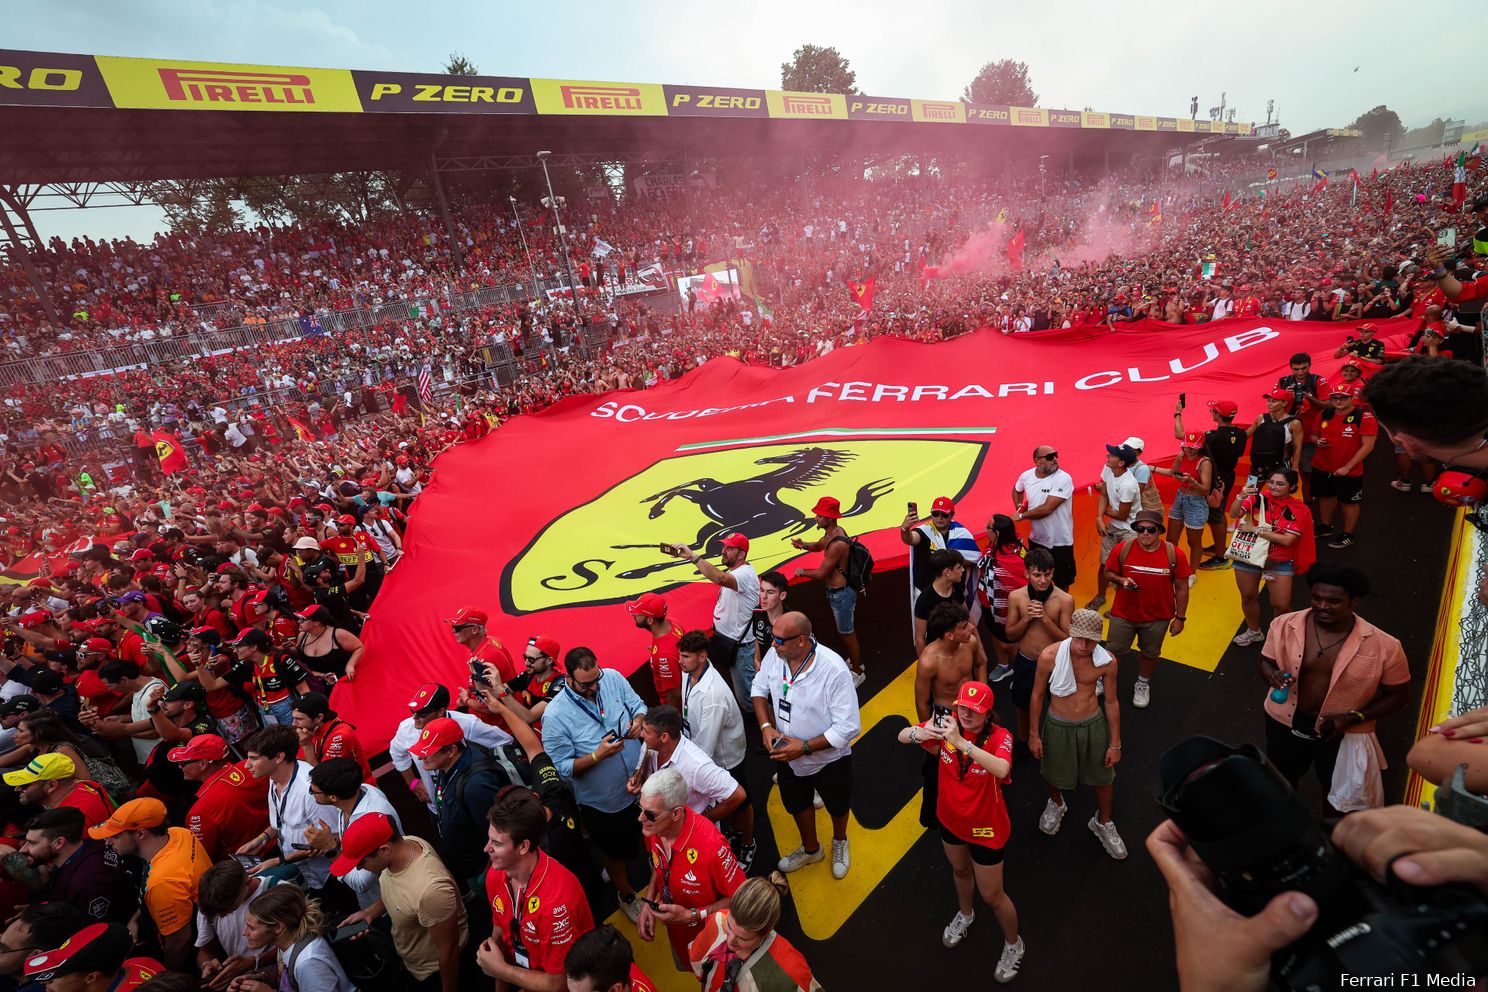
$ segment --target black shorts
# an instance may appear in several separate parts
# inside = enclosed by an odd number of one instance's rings
[[[1335,476],[1330,473],[1314,469],[1311,474],[1311,493],[1312,497],[1334,498],[1342,502],[1357,504],[1362,502],[1363,494],[1363,476]]]
[[[994,866],[1004,863],[1004,850],[1000,848],[993,848],[972,843],[961,839],[952,833],[942,824],[937,824],[939,835],[943,843],[950,846],[968,847],[974,865],[981,866]]]
[[[783,807],[792,815],[811,809],[813,805],[813,792],[819,794],[828,813],[833,817],[844,816],[849,812],[853,780],[852,758],[850,754],[831,762],[807,776],[797,775],[789,763],[782,763],[777,776]]]
[[[982,617],[983,623],[994,638],[999,642],[1006,645],[1012,643],[1007,636],[1004,623],[995,621],[991,619],[991,610],[983,611]]]
[[[1032,693],[1038,664],[1036,659],[1029,659],[1020,652],[1016,655],[1013,665],[1010,694],[1016,708],[1025,711],[1030,710]]]
[[[638,802],[621,811],[612,813],[604,812],[592,807],[581,805],[579,809],[581,822],[590,842],[609,859],[627,862],[639,857],[641,849],[641,833]]]
[[[749,785],[747,780],[746,769],[747,759],[727,770],[730,775],[744,791],[745,795],[745,801],[744,806],[748,806],[752,801]]]

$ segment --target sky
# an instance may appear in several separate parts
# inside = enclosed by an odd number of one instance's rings
[[[1187,115],[1190,96],[1198,94],[1201,117],[1225,95],[1240,121],[1265,122],[1267,100],[1275,100],[1282,124],[1295,134],[1322,127],[1342,127],[1373,106],[1388,104],[1410,128],[1438,117],[1488,121],[1488,89],[1452,83],[1474,77],[1449,71],[1454,57],[1471,61],[1469,39],[1488,39],[1488,4],[1362,0],[1326,5],[1260,0],[1227,6],[1182,0],[1066,0],[1061,4],[949,0],[923,4],[775,0],[715,5],[674,0],[544,0],[534,3],[427,0],[419,4],[369,0],[326,0],[317,4],[241,0],[6,0],[0,44],[13,49],[269,64],[437,72],[455,50],[492,75],[778,88],[781,64],[803,43],[837,47],[857,73],[858,88],[870,95],[955,99],[984,63],[1006,57],[1026,62],[1041,106],[1176,116]],[[154,208],[43,211],[35,217],[44,234],[150,237],[162,222]]]

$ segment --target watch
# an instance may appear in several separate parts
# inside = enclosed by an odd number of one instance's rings
[[[812,754],[812,748],[809,740],[802,740],[803,752],[803,757]]]

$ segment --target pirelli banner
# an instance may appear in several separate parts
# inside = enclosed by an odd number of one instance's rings
[[[313,113],[484,114],[619,117],[713,117],[813,121],[877,121],[927,124],[1151,131],[1155,132],[1251,135],[1252,125],[1100,112],[988,105],[957,101],[772,90],[487,76],[468,76],[197,62],[0,50],[0,106]]]

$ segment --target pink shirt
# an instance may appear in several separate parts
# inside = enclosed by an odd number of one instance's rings
[[[1377,695],[1380,685],[1397,685],[1409,682],[1410,674],[1407,660],[1400,641],[1357,616],[1355,627],[1341,646],[1331,674],[1329,687],[1322,709],[1323,713],[1337,713],[1363,709]],[[1277,617],[1270,626],[1262,655],[1276,664],[1282,672],[1298,676],[1306,642],[1306,624],[1313,610],[1306,609]],[[1278,704],[1272,700],[1268,688],[1264,704],[1267,714],[1287,726],[1292,725],[1299,693],[1295,682],[1286,702]],[[1348,727],[1347,733],[1364,734],[1375,730],[1374,720]]]

